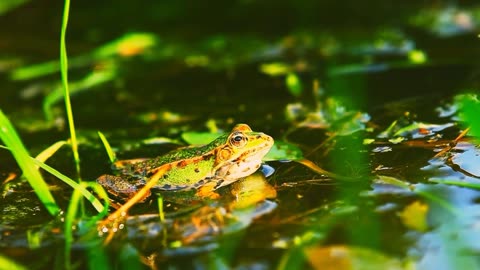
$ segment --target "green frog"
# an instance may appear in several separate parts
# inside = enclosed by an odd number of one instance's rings
[[[261,132],[254,132],[247,124],[237,124],[229,134],[222,135],[210,143],[203,146],[178,149],[158,157],[134,163],[130,162],[119,162],[125,164],[119,171],[119,175],[102,175],[97,180],[110,194],[126,199],[132,197],[161,166],[166,165],[167,171],[152,189],[160,191],[200,190],[206,187],[207,190],[213,190],[230,184],[255,172],[261,165],[263,157],[268,153],[274,142],[273,138]]]

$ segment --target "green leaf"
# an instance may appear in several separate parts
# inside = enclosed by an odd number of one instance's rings
[[[293,96],[298,97],[301,95],[302,91],[302,85],[300,80],[298,76],[294,73],[289,73],[286,77],[286,85],[289,91]]]
[[[429,205],[419,201],[415,201],[407,206],[398,214],[403,223],[407,228],[423,232],[427,231],[429,227],[428,225],[427,216],[429,208]]]
[[[287,142],[281,141],[275,141],[274,145],[272,147],[265,157],[262,159],[265,161],[291,160],[294,161],[303,159],[303,154],[300,148],[297,146],[293,144]]]
[[[210,143],[221,135],[221,133],[217,133],[199,132],[185,132],[181,134],[181,138],[186,142],[189,144],[194,145],[201,145]]]
[[[287,74],[291,68],[287,64],[280,62],[276,62],[272,63],[266,63],[261,65],[260,67],[260,71],[265,74],[272,76],[277,76]]]
[[[471,127],[471,132],[475,137],[480,138],[480,121],[478,117],[480,114],[480,103],[476,95],[463,95],[458,98],[460,103],[461,109],[462,114],[460,116],[463,120],[467,122]]]

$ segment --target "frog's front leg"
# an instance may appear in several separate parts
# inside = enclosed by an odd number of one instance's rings
[[[209,182],[197,188],[197,191],[195,195],[201,198],[217,199],[221,196],[214,190],[217,188],[218,184],[217,182],[213,181]]]
[[[96,181],[105,188],[107,192],[122,200],[126,201],[135,195],[138,191],[145,183],[143,181],[136,179],[127,179],[123,177],[105,174],[99,177]],[[141,201],[145,201],[145,199],[149,197],[151,193],[150,194],[150,190]]]

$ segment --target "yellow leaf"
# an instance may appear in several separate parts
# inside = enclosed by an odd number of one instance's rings
[[[399,215],[403,223],[407,228],[423,232],[428,229],[427,215],[428,209],[428,205],[419,201],[415,201],[409,205],[405,207],[405,208]]]

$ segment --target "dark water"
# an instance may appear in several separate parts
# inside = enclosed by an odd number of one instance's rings
[[[113,71],[115,76],[100,84],[81,88],[71,95],[75,121],[80,142],[81,178],[93,182],[100,174],[111,173],[110,163],[96,132],[104,132],[120,159],[157,156],[179,146],[173,143],[147,144],[144,139],[163,137],[180,140],[184,131],[207,131],[208,122],[227,132],[236,123],[248,123],[253,129],[299,146],[306,157],[324,169],[356,180],[348,181],[318,174],[295,162],[268,161],[275,171],[266,181],[277,191],[277,197],[257,204],[252,210],[234,212],[222,222],[212,218],[206,232],[179,247],[175,243],[190,239],[186,232],[198,232],[192,224],[193,217],[201,219],[226,205],[223,200],[203,212],[192,211],[181,215],[174,204],[165,204],[168,222],[162,225],[157,219],[158,208],[155,200],[134,208],[125,233],[121,234],[107,247],[101,248],[97,236],[74,242],[71,261],[83,270],[95,264],[120,269],[127,265],[145,267],[140,258],[160,268],[214,268],[265,269],[298,267],[318,269],[339,264],[330,255],[330,248],[342,247],[351,252],[345,257],[359,267],[402,269],[413,263],[419,269],[474,269],[479,263],[475,256],[479,251],[476,225],[479,192],[475,189],[444,184],[446,180],[477,184],[478,180],[478,148],[470,138],[463,139],[450,151],[439,157],[433,157],[462,131],[453,97],[467,91],[474,92],[478,84],[478,44],[479,6],[474,2],[458,7],[440,1],[435,5],[374,1],[370,3],[319,1],[236,1],[231,6],[219,0],[208,4],[193,1],[159,2],[106,1],[95,4],[77,1],[72,3],[67,45],[70,59],[83,55],[86,60],[69,71],[71,84],[82,82],[93,71]],[[25,80],[13,80],[12,75],[18,68],[57,59],[62,4],[45,1],[32,1],[2,15],[0,34],[0,107],[15,125],[30,153],[35,155],[55,142],[69,138],[61,98],[48,108],[53,120],[47,121],[42,107],[49,94],[56,89],[60,79],[58,72]],[[0,224],[0,254],[32,269],[63,268],[63,217],[50,217],[27,184],[18,178],[2,185]],[[95,59],[90,53],[100,46],[131,32],[147,32],[158,39],[155,45],[128,56],[117,53]],[[299,96],[292,95],[285,81],[286,74],[272,75],[261,71],[264,64],[281,63],[301,80],[303,91]],[[77,177],[71,151],[63,147],[47,163],[70,177]],[[45,177],[62,209],[67,208],[72,189],[46,173]],[[357,129],[345,128],[340,120],[326,117],[328,126],[317,118],[321,113],[341,116],[341,109],[370,115],[365,121],[350,120],[346,115],[344,122],[360,125]],[[0,176],[6,180],[11,173],[21,174],[14,160],[5,149],[0,155]],[[286,111],[292,103],[302,104],[296,117],[286,117]],[[327,110],[330,96],[346,105],[335,107],[336,113]],[[410,59],[415,50],[427,56],[426,60],[417,62]],[[388,135],[381,135],[395,120],[396,124]],[[431,21],[417,23],[414,18],[429,17]],[[228,198],[231,187],[219,191]],[[165,226],[169,228],[168,237],[161,234]],[[176,221],[181,225],[178,231],[172,229]],[[420,123],[415,129],[402,129]],[[77,230],[76,237],[87,233]],[[315,79],[320,87],[313,87]]]

